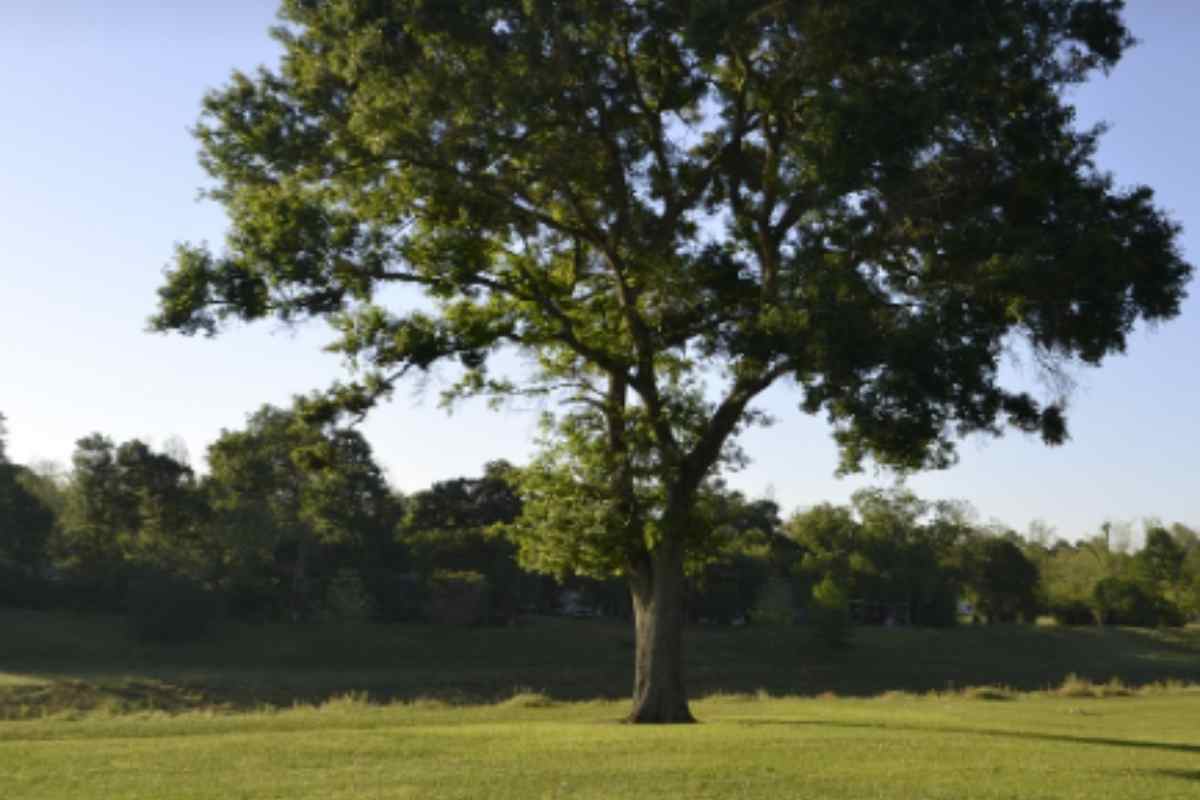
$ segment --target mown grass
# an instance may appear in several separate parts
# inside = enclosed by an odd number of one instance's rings
[[[529,692],[497,705],[455,706],[435,701],[379,705],[354,696],[319,705],[233,714],[148,712],[0,723],[0,798],[52,798],[604,798],[1195,798],[1200,786],[1200,692],[1166,689],[1135,696],[1085,699],[1048,694],[1016,694],[1010,702],[983,702],[962,692],[913,695],[893,694],[874,699],[802,699],[747,695],[713,696],[694,704],[702,725],[645,729],[617,723],[625,703],[618,701],[562,702]]]

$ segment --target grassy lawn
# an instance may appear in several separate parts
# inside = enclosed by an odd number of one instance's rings
[[[631,633],[625,624],[596,620],[541,619],[514,628],[469,630],[415,626],[229,626],[204,642],[181,646],[132,645],[120,619],[0,610],[0,798],[358,798],[452,797],[911,798],[1194,798],[1200,795],[1200,690],[1182,685],[1200,683],[1200,632],[1003,627],[936,631],[860,629],[851,648],[833,651],[814,644],[803,629],[695,629],[689,632],[689,675],[700,725],[670,728],[622,726],[632,659]]]
[[[1200,692],[1177,691],[1103,699],[1034,695],[993,702],[964,695],[888,696],[876,699],[774,699],[752,696],[714,697],[695,703],[702,725],[651,729],[617,724],[625,704],[613,700],[559,704],[535,694],[496,705],[453,707],[431,701],[377,705],[355,700],[333,701],[322,706],[223,715],[200,712],[172,715],[157,713],[0,723],[0,798],[21,798],[658,798],[1196,798],[1200,784]]]

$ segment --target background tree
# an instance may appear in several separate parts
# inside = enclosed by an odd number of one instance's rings
[[[1040,576],[1041,586],[1040,590],[1048,611],[1062,624],[1088,624],[1096,621],[1094,606],[1094,591],[1099,582],[1114,575],[1113,561],[1101,538],[1072,544],[1061,542],[1050,551],[1049,555],[1041,564]]]
[[[768,582],[773,580],[784,587],[784,591],[775,591],[789,622],[796,604],[792,565],[800,558],[800,548],[785,535],[778,505],[772,500],[764,498],[752,500],[716,481],[712,481],[702,494],[698,504],[698,515],[702,524],[714,528],[715,541],[692,566],[688,597],[688,610],[691,618],[722,622],[749,618],[762,599]]]
[[[1152,587],[1161,592],[1170,593],[1179,582],[1186,551],[1165,527],[1153,526],[1147,531],[1145,544],[1142,550],[1136,555],[1137,568],[1146,582]]]
[[[1153,206],[1149,188],[1118,189],[1093,164],[1099,130],[1077,130],[1063,90],[1116,63],[1130,42],[1117,0],[1000,0],[813,3],[556,0],[444,3],[285,0],[276,36],[285,51],[279,69],[240,74],[204,100],[202,160],[233,223],[224,254],[182,245],[161,292],[158,329],[212,333],[222,320],[327,318],[341,334],[336,344],[364,373],[331,391],[333,405],[360,414],[412,370],[455,359],[465,368],[455,394],[545,392],[583,409],[552,428],[566,478],[527,486],[525,533],[554,543],[523,548],[538,568],[613,571],[630,581],[636,632],[633,721],[690,721],[683,678],[682,639],[685,562],[712,542],[694,517],[701,488],[718,468],[760,393],[785,376],[794,383],[806,412],[828,414],[848,471],[869,459],[905,470],[952,462],[956,436],[1011,425],[1057,444],[1067,437],[1062,405],[1000,384],[1004,348],[1024,340],[1044,362],[1078,358],[1089,365],[1122,348],[1136,320],[1174,317],[1190,270],[1176,251],[1177,227]],[[528,354],[534,369],[516,377],[488,373],[489,355],[507,346]],[[396,308],[382,286],[419,287],[431,302]],[[555,532],[565,503],[586,503],[572,518],[578,538]]]
[[[1192,620],[1200,619],[1200,546],[1190,548],[1185,558],[1182,569],[1182,587],[1180,601],[1180,605]]]
[[[389,490],[367,442],[356,430],[309,423],[299,411],[304,402],[289,410],[266,406],[249,416],[245,430],[223,432],[207,451],[209,471],[205,484],[218,530],[224,541],[224,581],[238,589],[252,607],[272,597],[277,610],[298,618],[312,612],[331,573],[341,564],[359,570],[367,565],[367,557],[383,546],[379,540],[391,537],[395,507]]]
[[[116,450],[115,459],[120,484],[116,496],[128,514],[123,529],[118,532],[125,559],[134,564],[166,573],[200,579],[207,577],[207,551],[203,523],[206,509],[191,467],[166,452],[156,452],[138,439],[121,444]]]
[[[854,494],[850,508],[823,504],[791,517],[786,529],[805,551],[797,569],[813,590],[825,583],[822,592],[826,598],[844,595],[847,601],[858,606],[860,621],[944,626],[954,624],[966,570],[961,552],[971,532],[962,507],[952,503],[928,503],[902,487],[887,489],[864,489]]]
[[[1170,525],[1169,532],[1177,545],[1186,553],[1190,552],[1195,548],[1200,546],[1200,533],[1186,525],[1177,522]]]
[[[26,487],[55,515],[56,521],[61,517],[66,506],[70,475],[64,467],[56,462],[45,460],[25,465]]]
[[[404,520],[397,528],[397,535],[426,580],[436,571],[476,572],[487,579],[491,613],[508,618],[514,616],[525,599],[535,600],[540,588],[538,580],[529,580],[516,564],[516,547],[499,533],[497,526],[513,522],[521,513],[521,502],[510,480],[514,468],[505,461],[486,464],[481,478],[460,478],[434,483],[429,489],[417,492],[408,498]]]
[[[39,579],[47,562],[47,545],[54,528],[55,518],[52,510],[41,499],[36,490],[37,478],[33,473],[21,466],[8,461],[5,449],[6,432],[4,415],[0,412],[0,605],[30,606],[39,603]]]
[[[121,481],[120,471],[116,461],[116,445],[111,438],[95,433],[78,440],[72,456],[72,469],[61,524],[62,532],[56,547],[55,560],[73,577],[105,587],[104,592],[114,598],[121,593],[120,583],[124,570],[124,554],[120,540],[120,533],[135,528],[134,505]],[[110,604],[119,604],[119,599],[110,599]]]
[[[794,568],[812,594],[818,585],[826,584],[823,593],[829,598],[843,600],[848,604],[855,599],[860,599],[865,590],[865,584],[878,570],[867,551],[860,526],[849,507],[823,503],[789,517],[785,527],[786,532],[798,545],[802,553]]]
[[[55,525],[54,513],[39,497],[35,489],[36,477],[23,466],[0,461],[0,562],[8,562],[30,573],[39,573],[46,564],[47,547]]]
[[[966,589],[978,612],[989,622],[1034,622],[1039,606],[1038,590],[1039,574],[1038,565],[1024,553],[1018,543],[1009,538],[988,536],[980,539],[968,545],[970,551],[967,560]]]
[[[203,503],[191,468],[135,439],[118,445],[99,433],[78,440],[73,457],[73,469],[65,488],[59,534],[55,541],[55,559],[71,576],[101,588],[110,603],[120,604],[126,580],[132,572],[149,570],[197,579],[204,577]]]
[[[972,531],[967,518],[971,513],[965,505],[946,502],[926,502],[905,488],[897,487],[888,490],[874,489],[860,490],[852,496],[852,505],[861,522],[862,537],[867,542],[866,551],[877,569],[864,599],[895,608],[907,608],[907,619],[897,621],[929,626],[953,626],[957,620],[957,610],[965,575],[961,549]]]

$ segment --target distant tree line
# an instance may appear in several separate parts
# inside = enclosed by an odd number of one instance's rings
[[[222,617],[252,620],[368,619],[389,622],[424,619],[457,624],[506,623],[525,613],[632,614],[622,582],[532,572],[518,565],[519,536],[513,535],[523,508],[519,468],[505,462],[487,463],[481,476],[452,478],[406,496],[390,488],[366,441],[356,430],[313,421],[302,397],[288,410],[264,405],[240,430],[224,431],[207,449],[208,472],[198,476],[182,453],[158,450],[137,439],[120,443],[98,433],[80,439],[66,473],[14,464],[5,456],[3,416],[0,420],[0,605],[125,612],[139,637],[155,639],[189,638]],[[1200,616],[1200,534],[1184,525],[1147,524],[1144,546],[1136,552],[1108,526],[1096,536],[1069,543],[1038,525],[1025,538],[1008,529],[978,524],[965,503],[924,501],[903,487],[859,491],[848,505],[822,504],[783,518],[776,502],[749,498],[714,480],[703,488],[698,519],[713,543],[702,560],[688,564],[688,614],[693,622],[763,624],[805,622],[830,642],[843,642],[856,624],[953,625],[967,620],[985,623],[1030,622],[1047,615],[1064,624],[1177,625]]]

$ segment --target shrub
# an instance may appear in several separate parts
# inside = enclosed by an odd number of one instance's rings
[[[195,640],[203,637],[220,614],[220,602],[215,594],[184,578],[158,574],[144,574],[129,580],[127,597],[128,617],[132,636],[140,642],[175,643]]]
[[[827,576],[812,588],[812,602],[810,618],[817,634],[822,641],[832,646],[843,646],[848,643],[852,631],[848,591],[831,576]]]
[[[364,620],[373,616],[373,602],[363,577],[355,570],[343,567],[337,571],[326,587],[323,610],[323,616],[331,619],[346,620]]]
[[[793,621],[794,613],[792,587],[788,581],[779,577],[771,577],[764,583],[758,597],[758,601],[752,613],[752,620],[757,624],[789,624]]]
[[[1131,696],[1135,692],[1117,678],[1112,678],[1106,683],[1097,683],[1087,678],[1083,678],[1071,672],[1064,680],[1061,686],[1051,691],[1061,696],[1081,698],[1088,697],[1102,698]]]
[[[960,692],[961,696],[967,699],[989,701],[1008,701],[1017,699],[1018,695],[1015,691],[1007,687],[999,686],[979,686],[965,688]]]
[[[437,623],[453,625],[469,625],[480,624],[488,619],[489,583],[483,574],[472,571],[456,571],[440,570],[432,574],[430,582],[430,619]]]
[[[1112,577],[1104,579],[1097,583],[1093,594],[1096,607],[1103,622],[1109,624],[1150,627],[1157,626],[1178,626],[1184,624],[1184,616],[1180,610],[1167,600],[1150,592],[1139,583],[1125,579]]]
[[[1048,610],[1056,623],[1069,626],[1090,625],[1095,623],[1095,615],[1091,607],[1081,601],[1060,601],[1051,605]]]
[[[556,705],[555,701],[544,693],[522,688],[516,688],[513,696],[499,704],[509,708],[549,708]]]

